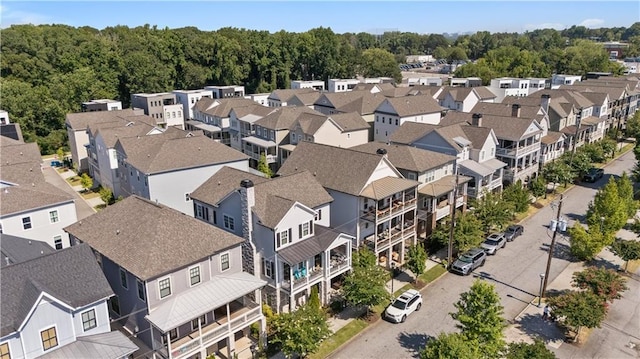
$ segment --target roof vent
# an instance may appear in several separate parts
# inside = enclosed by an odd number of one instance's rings
[[[116,235],[119,235],[120,234],[120,230],[118,228],[116,231]]]
[[[219,182],[218,180],[218,186],[222,185],[221,184],[220,180]]]
[[[245,179],[240,182],[240,186],[244,188],[250,188],[254,186],[254,184],[251,180],[247,179]]]
[[[376,153],[380,155],[385,155],[387,154],[387,150],[383,148],[378,148],[380,149],[377,149]]]
[[[314,171],[313,174],[314,177],[317,176],[317,172]]]

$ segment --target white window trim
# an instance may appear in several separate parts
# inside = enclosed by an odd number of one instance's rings
[[[128,278],[127,271],[121,267],[119,267],[119,278],[122,289],[123,288],[127,290],[129,290]],[[125,280],[123,284],[122,277],[122,273],[124,273],[124,276]]]
[[[171,287],[171,277],[169,276],[161,278],[160,277],[157,281],[158,285],[157,286],[158,294],[158,298],[161,300],[172,296],[173,295],[173,291]],[[160,283],[165,280],[169,279],[169,287],[170,293],[162,298],[161,293]]]
[[[235,219],[234,217],[227,214],[223,214],[223,227],[228,230],[235,231]],[[232,228],[229,226],[227,226],[228,220],[224,220],[228,218],[231,219],[233,223],[233,228]]]
[[[49,325],[43,328],[38,331],[39,337],[39,341],[43,352],[47,352],[56,348],[60,348],[60,337],[57,328],[57,324],[54,323],[53,325]],[[57,344],[47,349],[44,348],[44,344],[42,338],[42,333],[43,331],[51,329],[52,327],[55,329],[56,337]]]
[[[196,286],[202,283],[202,270],[200,264],[189,267],[187,272],[188,282],[190,287]],[[198,268],[198,272],[199,280],[197,283],[193,284],[191,282],[192,277],[191,274],[191,270],[195,268]]]
[[[81,318],[83,332],[86,332],[94,329],[98,327],[98,318],[96,313],[95,308],[93,308],[82,312],[81,311],[80,320]],[[95,321],[95,325],[91,328],[87,329],[85,329],[85,324],[83,316],[86,313],[90,313],[88,312],[93,312],[93,320]]]
[[[25,217],[21,217],[21,223],[24,231],[30,230],[33,229],[33,222],[31,218],[31,216],[23,216]],[[29,225],[30,227],[25,229],[25,224],[24,219],[27,218],[29,219]]]
[[[48,211],[50,223],[56,223],[60,222],[59,213],[60,212],[56,209]],[[52,221],[51,214],[51,213],[55,212],[57,221]]]
[[[53,237],[54,249],[58,250],[60,249],[56,248],[56,241],[59,240],[60,240],[61,249],[65,248],[64,247],[64,245],[62,241],[62,235],[56,235]]]
[[[207,318],[206,314],[192,320],[191,323],[192,332],[198,329],[198,327],[197,325],[194,329],[193,322],[194,320],[198,320],[203,319],[199,324],[202,328],[203,327],[207,325]]]
[[[230,252],[224,252],[220,254],[219,259],[220,257],[219,264],[220,272],[224,272],[229,270],[230,268],[231,270],[231,259]],[[224,269],[222,268],[223,261],[222,259],[224,255],[227,255],[228,261],[228,268]]]

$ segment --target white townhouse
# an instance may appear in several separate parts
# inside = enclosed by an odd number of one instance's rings
[[[257,103],[249,99],[230,97],[232,98],[214,99],[204,97],[195,103],[193,109],[194,119],[186,122],[186,130],[202,130],[206,136],[216,141],[226,145],[230,145],[230,114],[232,109],[242,107],[253,106]]]
[[[260,119],[272,113],[276,109],[258,104],[253,105],[233,108],[230,113],[230,126],[229,130],[230,138],[230,146],[239,151],[243,151],[243,140],[245,137],[254,136],[256,133],[254,123]]]
[[[440,92],[437,98],[439,105],[454,111],[471,112],[472,108],[479,103],[494,103],[496,96],[485,87],[452,87],[448,86],[443,88],[442,92]]]
[[[305,88],[279,89],[272,91],[268,97],[267,101],[269,107],[283,107],[290,106],[289,101],[291,99],[296,95],[315,93],[320,92],[312,87],[307,87]]]
[[[182,105],[182,113],[185,121],[194,119],[193,107],[194,107],[196,102],[197,102],[203,97],[214,98],[213,91],[205,89],[196,89],[194,90],[173,90],[172,92],[175,96],[178,103]]]
[[[288,153],[280,155],[285,159],[294,150],[296,145],[302,141],[307,141],[339,147],[347,148],[367,143],[370,127],[368,123],[356,112],[329,115],[313,114],[307,114],[300,116],[292,126],[290,132],[290,144],[281,146],[281,151],[288,151]]]
[[[290,88],[293,89],[311,88],[317,91],[324,91],[325,89],[325,82],[321,80],[310,80],[306,81],[302,80],[292,80],[290,84]]]
[[[433,97],[428,95],[417,95],[413,96],[406,96],[386,99],[375,109],[374,136],[374,140],[380,142],[387,142],[392,134],[396,130],[405,122],[413,122],[431,124],[438,124],[445,109],[437,103]]]
[[[512,96],[519,97],[524,97],[540,90],[545,89],[545,79],[527,78],[520,78],[503,77],[491,79],[490,85],[487,88],[496,95],[495,102],[501,102],[506,97]]]

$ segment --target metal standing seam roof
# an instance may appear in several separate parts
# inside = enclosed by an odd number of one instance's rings
[[[542,137],[541,139],[541,143],[547,145],[559,142],[563,137],[567,137],[561,132],[549,131],[546,136]]]
[[[416,186],[420,183],[419,182],[402,178],[390,177],[384,177],[371,183],[363,189],[360,195],[367,198],[378,200],[388,197],[394,194]]]
[[[109,359],[124,358],[138,350],[139,348],[121,332],[117,331],[112,331],[104,333],[80,337],[77,337],[74,342],[51,351],[39,357],[41,359],[56,359],[60,358],[73,359],[84,359],[88,358],[97,359]]]
[[[507,164],[495,158],[492,158],[480,163],[482,165],[491,169],[495,171],[496,170],[504,167],[508,165]]]
[[[277,144],[273,141],[266,140],[253,136],[248,136],[243,138],[242,137],[242,141],[245,141],[256,145],[264,148],[275,147]]]
[[[456,175],[449,175],[441,178],[433,182],[427,183],[422,186],[418,191],[419,194],[426,195],[433,197],[437,197],[449,192],[453,191],[453,188],[456,182]],[[458,184],[466,183],[472,180],[472,177],[460,175],[458,177]]]
[[[495,171],[473,160],[468,159],[463,161],[459,162],[459,166],[463,167],[474,173],[478,174],[484,177],[489,175],[493,173]]]
[[[238,272],[230,275],[221,275],[213,277],[210,281],[202,283],[197,286],[166,299],[157,307],[150,312],[145,318],[161,331],[166,332],[203,315],[223,305],[265,286],[267,282],[245,272]]]
[[[221,132],[222,130],[221,128],[217,126],[204,123],[199,121],[193,120],[186,120],[185,123],[202,130],[209,132]]]
[[[282,249],[277,252],[278,256],[289,264],[297,264],[324,251],[332,246],[341,233],[335,229],[314,225],[314,236],[303,241],[295,243]]]

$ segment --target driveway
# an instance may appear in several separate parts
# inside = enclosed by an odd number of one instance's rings
[[[538,295],[540,284],[540,274],[545,272],[549,246],[552,232],[547,228],[550,221],[556,217],[557,206],[546,206],[522,223],[525,229],[524,233],[514,241],[509,243],[494,256],[489,257],[484,267],[478,268],[471,276],[463,277],[449,273],[423,290],[424,303],[421,310],[409,317],[404,324],[392,324],[385,321],[379,321],[374,325],[331,356],[331,358],[417,358],[426,341],[442,332],[451,332],[456,330],[455,323],[448,313],[455,311],[454,303],[459,300],[460,294],[467,291],[476,277],[494,284],[504,307],[504,318],[511,321]],[[632,152],[629,152],[605,168],[605,177],[592,184],[575,186],[565,193],[561,214],[568,219],[569,226],[582,219],[598,188],[606,183],[611,175],[619,175],[624,171],[629,172],[636,162]],[[550,271],[549,282],[556,278],[569,264],[568,253],[568,238],[558,233]],[[640,317],[640,313],[636,311],[635,315]]]

